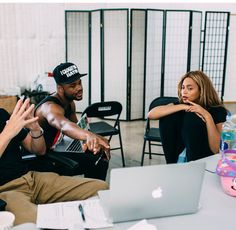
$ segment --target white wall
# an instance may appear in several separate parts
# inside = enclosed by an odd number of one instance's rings
[[[51,71],[52,67],[65,59],[64,22],[64,4],[0,4],[0,72],[1,76],[0,81],[0,92],[7,90],[8,83],[22,87],[29,87],[32,81],[36,78],[38,74],[44,74],[45,71]]]
[[[166,9],[181,9],[207,11],[207,10],[222,11],[229,11],[233,14],[236,14],[236,4],[232,3],[227,3],[223,4],[219,3],[209,3],[205,4],[201,3],[192,3],[188,4],[178,3],[151,3],[147,4],[143,3],[120,3],[111,3],[107,4],[103,3],[72,3],[68,4],[64,3],[1,3],[0,6],[0,87],[0,94],[4,94],[9,86],[18,86],[22,88],[29,88],[32,83],[39,74],[42,75],[46,72],[52,71],[53,67],[61,62],[65,61],[65,19],[64,10],[86,10],[106,8],[143,8]],[[229,42],[225,96],[225,101],[236,101],[236,70],[235,66],[236,54],[236,16],[231,16],[231,27]]]

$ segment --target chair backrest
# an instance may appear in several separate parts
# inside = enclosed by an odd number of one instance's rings
[[[100,102],[94,103],[88,106],[83,112],[81,116],[83,116],[86,112],[88,118],[89,117],[96,117],[101,118],[109,116],[117,115],[118,116],[117,119],[118,119],[122,111],[122,107],[121,103],[120,103],[116,101],[108,101],[104,102]]]
[[[153,100],[150,104],[149,109],[149,111],[157,106],[166,105],[172,103],[178,102],[178,98],[176,97],[162,96],[164,97],[158,97],[154,99]],[[147,132],[150,128],[150,120],[151,119],[147,118],[146,125],[146,130]],[[155,121],[152,122],[156,123]],[[158,123],[160,121],[156,122]],[[157,127],[157,123],[156,125]]]
[[[176,97],[167,97],[163,96],[165,97],[158,97],[154,99],[151,103],[149,107],[149,111],[155,107],[157,106],[166,105],[172,103],[178,102],[178,98]]]

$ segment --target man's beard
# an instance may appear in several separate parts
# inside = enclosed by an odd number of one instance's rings
[[[64,93],[64,97],[69,101],[73,101],[74,100],[78,101],[82,100],[82,95],[81,98],[78,99],[77,97],[70,95],[65,92]]]

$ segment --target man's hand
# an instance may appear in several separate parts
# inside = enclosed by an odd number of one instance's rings
[[[85,150],[87,149],[95,154],[99,153],[100,151],[104,151],[108,160],[110,159],[110,146],[107,139],[101,136],[90,133],[92,134],[88,135],[86,141],[83,145],[83,149]]]
[[[96,135],[105,142],[108,147],[107,149],[104,145],[102,149],[104,151],[106,159],[109,160],[110,160],[111,157],[110,152],[110,145],[107,139],[99,135]]]

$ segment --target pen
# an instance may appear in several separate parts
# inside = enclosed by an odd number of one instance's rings
[[[82,219],[85,223],[86,219],[85,218],[83,206],[82,206],[80,203],[78,207],[81,214]]]
[[[102,158],[104,154],[104,152],[103,152],[95,163],[96,166]]]

